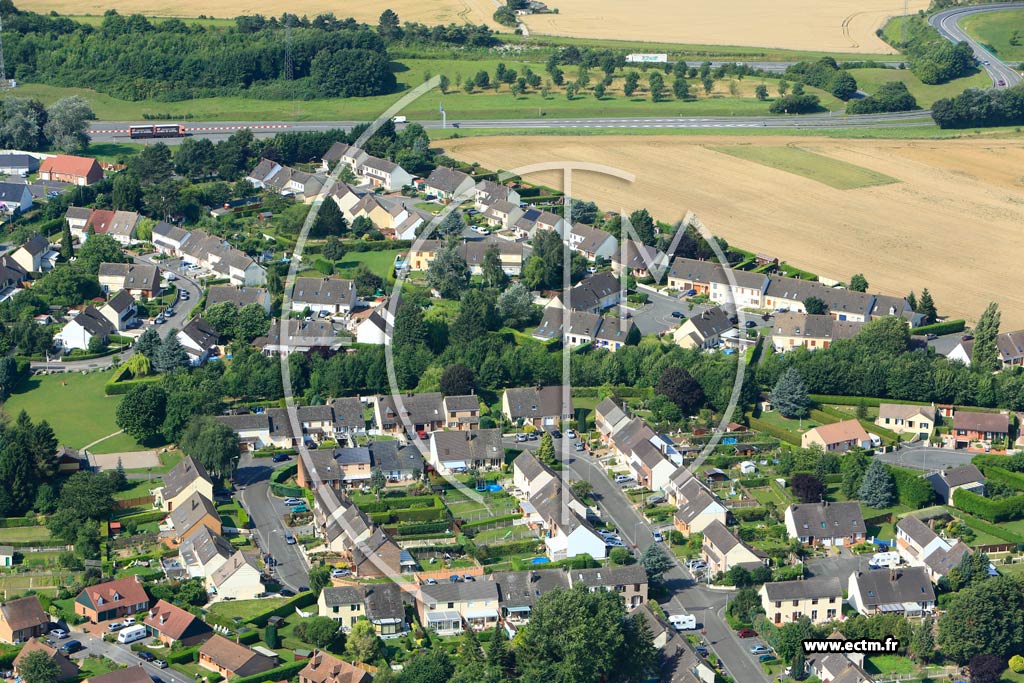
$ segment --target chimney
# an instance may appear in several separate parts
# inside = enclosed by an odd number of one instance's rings
[[[897,569],[894,568],[890,568],[890,582],[894,582],[898,579],[900,575]]]

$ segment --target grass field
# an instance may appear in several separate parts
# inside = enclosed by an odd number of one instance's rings
[[[240,600],[225,602],[217,602],[210,607],[208,613],[211,623],[217,623],[231,626],[233,618],[240,617],[242,624],[257,615],[280,606],[289,600],[289,598],[264,598],[256,600]]]
[[[63,444],[73,448],[81,448],[118,430],[115,421],[115,413],[121,398],[104,396],[104,385],[111,376],[113,371],[87,373],[68,373],[31,377],[26,389],[11,396],[3,406],[3,410],[13,418],[23,409],[36,421],[46,419],[53,428],[57,439]],[[141,447],[133,440],[125,439],[113,444],[118,447],[103,452],[116,452],[122,450],[136,450]]]
[[[28,526],[26,527],[16,527],[0,528],[0,543],[7,542],[44,542],[50,539],[50,530],[44,526]]]
[[[894,178],[851,164],[817,154],[795,146],[731,145],[710,147],[712,150],[781,170],[820,182],[837,189],[854,189],[896,182]]]
[[[903,81],[922,109],[929,108],[938,99],[952,97],[971,87],[982,88],[991,86],[991,80],[984,72],[979,70],[975,74],[938,85],[925,85],[908,69],[852,69],[851,73],[857,81],[859,88],[869,93],[875,93],[881,84],[891,81]]]
[[[968,16],[960,20],[960,25],[967,33],[980,42],[1001,60],[1011,62],[1024,62],[1024,10],[1006,10],[980,13]],[[1015,30],[1018,34],[1017,45],[1011,45],[1010,41]]]
[[[395,258],[399,254],[404,253],[405,250],[388,250],[384,251],[349,252],[344,255],[343,259],[336,264],[335,275],[339,277],[352,277],[360,264],[364,264],[374,273],[383,278],[387,282],[392,280]]]
[[[606,136],[598,146],[585,137],[561,136],[469,138],[445,141],[442,149],[451,156],[481,163],[485,168],[506,170],[553,159],[605,164],[637,175],[634,184],[593,173],[575,174],[573,187],[580,198],[597,201],[603,209],[615,211],[648,208],[657,219],[673,223],[692,209],[710,231],[745,249],[786,255],[787,260],[821,276],[842,279],[863,271],[873,292],[900,294],[929,287],[943,314],[974,320],[993,298],[999,303],[1007,330],[1024,323],[1024,273],[991,267],[991,244],[998,242],[1009,254],[1024,248],[1024,205],[1019,200],[1024,181],[1024,139],[906,140],[848,140],[778,136],[770,138],[692,134],[676,136]],[[893,178],[901,182],[852,190],[838,190],[820,182],[716,152],[708,147],[744,143],[767,145],[796,144],[803,149]],[[559,188],[561,180],[553,173],[537,173],[526,179]],[[966,216],[976,217],[969,231],[962,226]]]

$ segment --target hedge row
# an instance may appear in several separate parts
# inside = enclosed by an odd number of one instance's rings
[[[1024,518],[1024,495],[1015,496],[1001,499],[990,499],[963,489],[957,489],[953,496],[953,504],[959,509],[993,523],[997,523]]]
[[[801,446],[801,442],[799,437],[789,431],[757,418],[750,417],[750,427],[760,432],[766,433],[792,445]]]
[[[385,497],[382,501],[366,500],[361,497],[352,496],[354,503],[363,511],[367,513],[407,509],[415,506],[430,507],[442,507],[441,501],[436,496],[426,495],[422,496]]]
[[[265,683],[268,681],[282,681],[291,679],[309,663],[305,660],[290,662],[276,668],[265,671],[261,673],[234,679],[233,683]]]
[[[118,521],[125,523],[131,521],[138,525],[155,522],[159,522],[166,518],[168,514],[162,510],[153,510],[144,512],[137,513],[118,518]]]
[[[937,502],[937,496],[930,483],[918,472],[894,466],[888,466],[889,470],[893,475],[896,486],[899,503],[914,509],[920,509],[931,505]]]
[[[271,617],[276,616],[286,617],[294,614],[296,608],[301,608],[308,607],[316,603],[317,599],[317,595],[310,591],[306,591],[297,595],[275,609],[268,610],[251,618],[249,622],[261,628],[265,626]]]
[[[269,488],[274,495],[280,497],[303,497],[304,491],[301,487],[272,483]]]
[[[538,541],[533,539],[527,539],[529,540],[517,541],[507,543],[490,545],[486,546],[489,560],[496,560],[532,552],[537,548]]]
[[[170,650],[164,659],[169,664],[183,664],[192,663],[198,656],[199,646],[176,650]]]
[[[493,524],[498,524],[518,519],[522,516],[518,514],[511,514],[513,515],[508,515],[467,522],[461,525],[462,530],[465,531],[471,530],[477,527]]]
[[[968,526],[975,530],[987,533],[1006,542],[1024,544],[1024,536],[1011,531],[997,524],[992,524],[977,517],[968,515],[963,520]]]
[[[294,463],[275,471],[271,474],[270,479],[271,482],[280,484],[286,481],[290,478],[297,475],[298,463]]]
[[[261,639],[261,632],[254,629],[238,635],[238,642],[244,645],[250,645],[257,642]]]
[[[158,376],[146,377],[129,380],[119,381],[112,379],[107,382],[104,387],[104,392],[106,396],[124,395],[134,386],[160,382],[162,378]]]
[[[0,517],[0,528],[6,528],[32,526],[41,526],[45,520],[45,517],[10,517],[4,518]]]
[[[932,334],[941,335],[962,332],[965,328],[965,320],[951,320],[946,321],[911,329],[914,335],[923,335]]]
[[[1009,487],[1019,491],[1024,491],[1024,474],[1007,470],[1000,467],[989,465],[984,465],[982,471],[987,479],[1004,484]]]
[[[446,521],[428,522],[421,523],[403,524],[396,527],[396,531],[400,536],[442,533],[450,529],[450,524]]]

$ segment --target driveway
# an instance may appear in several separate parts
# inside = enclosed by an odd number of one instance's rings
[[[927,447],[905,446],[897,451],[876,455],[874,457],[890,464],[930,472],[970,464],[971,459],[977,454],[961,450]]]
[[[269,459],[256,459],[249,453],[241,457],[234,477],[237,487],[244,487],[236,496],[249,515],[256,530],[254,539],[263,555],[269,554],[276,561],[275,576],[282,584],[296,591],[301,587],[308,585],[308,565],[298,545],[289,545],[285,540],[286,527],[282,518],[287,510],[282,500],[272,495],[269,489],[269,478],[274,469],[294,463],[294,459],[284,463],[275,464]]]

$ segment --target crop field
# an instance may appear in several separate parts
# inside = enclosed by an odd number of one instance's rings
[[[796,146],[758,145],[730,145],[709,147],[709,149],[791,173],[820,182],[837,189],[853,189],[896,182],[894,178],[851,164],[818,154]]]
[[[1024,62],[1024,10],[1007,10],[981,13],[961,19],[960,24],[969,34],[984,45],[1003,61]],[[1017,34],[1016,45],[1011,44],[1015,31]]]
[[[632,210],[646,206],[659,220],[676,221],[691,209],[712,232],[745,249],[772,254],[824,276],[842,280],[863,271],[873,291],[900,294],[929,287],[941,312],[974,321],[996,292],[1007,330],[1024,324],[1024,274],[993,259],[994,244],[1000,253],[1013,253],[1024,247],[1024,205],[1020,200],[1024,179],[1024,140],[852,140],[808,137],[688,136],[602,136],[600,145],[588,138],[561,136],[468,138],[444,141],[445,152],[459,159],[478,161],[486,168],[503,169],[550,160],[602,163],[637,174],[635,184],[592,173],[580,173],[573,180],[577,195],[596,201],[606,210]],[[895,179],[895,183],[842,191],[817,181],[708,148],[733,145],[784,146],[788,144]],[[561,182],[555,174],[538,174],[528,179],[557,187]]]

